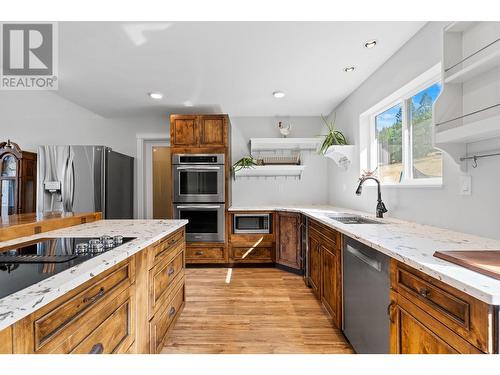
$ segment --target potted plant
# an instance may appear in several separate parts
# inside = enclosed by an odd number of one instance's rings
[[[347,140],[343,133],[335,128],[335,118],[330,122],[322,115],[322,119],[326,126],[328,131],[318,151],[321,154],[333,160],[341,169],[346,170],[350,167],[353,158],[354,146],[348,144]]]
[[[319,153],[324,155],[327,151],[330,146],[337,145],[347,145],[347,140],[343,133],[335,128],[335,118],[329,122],[325,116],[321,115],[321,117],[327,128],[328,132],[324,137],[325,137],[319,149]]]
[[[248,168],[252,168],[255,166],[259,165],[259,161],[250,156],[245,156],[233,164],[232,169],[232,174],[234,179],[235,177],[236,172],[242,169]]]

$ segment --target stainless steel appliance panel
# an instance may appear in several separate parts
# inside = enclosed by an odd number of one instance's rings
[[[237,234],[254,233],[258,233],[267,234],[271,233],[272,223],[271,214],[233,214],[233,233]]]
[[[390,284],[389,277],[389,257],[359,242],[344,236],[343,271],[344,334],[357,353],[376,354],[382,354],[389,353],[390,337],[390,324],[387,309],[390,302],[389,297]]]
[[[225,219],[225,209],[224,204],[174,204],[174,219],[185,219],[189,221],[186,227],[186,242],[225,242]]]
[[[106,186],[104,198],[105,216],[106,219],[129,219],[133,218],[133,211],[134,159],[126,155],[108,149],[105,154],[105,184]]]
[[[224,154],[174,154],[172,170],[173,178],[173,197],[174,202],[183,203],[212,202],[217,203],[221,203],[225,201],[225,177]]]
[[[40,146],[38,150],[39,159],[38,168],[37,212],[103,212],[103,217],[107,219],[112,218],[133,218],[132,202],[133,196],[133,158],[113,152],[110,148],[103,146]],[[111,201],[107,206],[106,200]]]

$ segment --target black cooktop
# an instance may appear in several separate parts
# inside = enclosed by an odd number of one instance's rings
[[[99,238],[46,238],[0,249],[0,298],[4,297],[23,289],[103,253],[116,248],[125,243],[135,239],[134,237],[111,236],[103,236]]]

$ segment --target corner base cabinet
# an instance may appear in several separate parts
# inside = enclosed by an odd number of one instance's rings
[[[278,212],[277,217],[277,230],[276,253],[276,263],[283,266],[299,271],[302,270],[302,252],[301,239],[302,217],[300,213]]]

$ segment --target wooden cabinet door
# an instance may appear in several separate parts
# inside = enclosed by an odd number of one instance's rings
[[[414,304],[394,291],[391,291],[391,303],[389,307],[390,326],[391,334],[390,351],[394,354],[478,354],[482,352],[459,336],[453,331],[438,321]]]
[[[323,241],[320,246],[321,258],[321,285],[320,289],[321,293],[321,300],[324,306],[331,316],[337,327],[341,327],[342,304],[341,295],[341,272],[340,251]]]
[[[308,247],[309,249],[309,284],[315,294],[319,297],[320,295],[321,269],[321,252],[320,239],[316,236],[309,234],[308,242],[309,241]]]
[[[295,269],[300,270],[302,266],[301,255],[301,219],[300,214],[294,213],[278,213],[278,236],[276,258],[276,263]]]
[[[198,135],[197,116],[171,116],[171,147],[179,147],[198,146]]]
[[[225,116],[211,116],[200,116],[199,120],[200,142],[200,147],[225,147],[226,143],[227,136],[226,135]]]
[[[12,326],[10,326],[2,330],[0,330],[0,354],[12,354],[13,352],[13,345]]]

